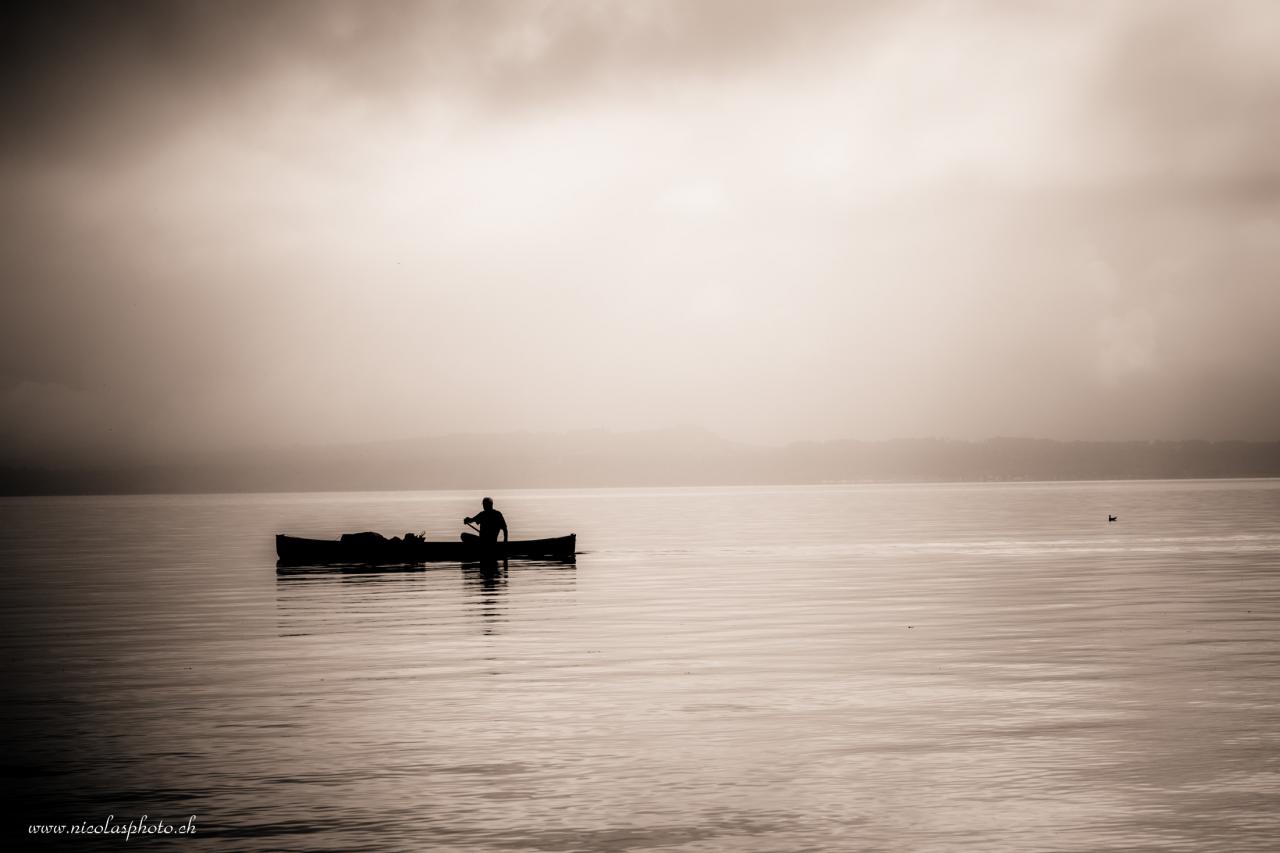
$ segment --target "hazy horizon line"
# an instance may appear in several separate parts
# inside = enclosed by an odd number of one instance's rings
[[[1280,475],[1237,476],[1171,477],[1072,479],[962,480],[881,480],[837,481],[813,483],[762,483],[689,485],[675,484],[596,486],[519,486],[488,489],[495,495],[529,492],[547,492],[706,489],[769,489],[855,487],[1000,486],[1107,483],[1182,482],[1243,482],[1280,481]],[[486,488],[460,487],[396,487],[353,489],[328,489],[192,491],[137,491],[8,493],[0,490],[0,500],[29,498],[158,497],[261,495],[361,494],[429,492],[483,494]]]
[[[1175,438],[1146,436],[1118,438],[1057,437],[1031,434],[995,433],[978,438],[941,434],[909,434],[886,437],[866,437],[853,435],[818,437],[800,437],[777,441],[754,440],[732,437],[705,426],[678,423],[667,426],[638,429],[622,429],[606,426],[598,426],[567,429],[523,429],[432,432],[394,437],[344,441],[301,441],[266,443],[237,443],[214,447],[180,447],[149,453],[120,451],[105,454],[100,459],[47,457],[24,460],[14,456],[0,456],[0,468],[15,469],[113,468],[171,464],[177,460],[202,457],[281,452],[368,448],[419,443],[502,438],[537,438],[611,437],[615,438],[697,436],[740,449],[779,450],[799,445],[844,444],[880,444],[926,442],[974,445],[1002,441],[1045,442],[1061,444],[1133,444],[1184,443],[1265,445],[1280,442],[1280,436],[1260,439],[1225,437],[1188,436]]]
[[[704,429],[631,432],[599,430],[552,433],[461,434],[412,440],[194,453],[162,459],[81,465],[0,465],[0,494],[239,493],[609,487],[779,485],[873,482],[1071,481],[1161,479],[1273,478],[1280,475],[1280,441],[1136,440],[1083,441],[1006,437],[972,440],[938,438],[802,441],[771,447],[732,442]]]

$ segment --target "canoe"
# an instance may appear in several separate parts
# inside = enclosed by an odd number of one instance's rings
[[[432,562],[479,562],[491,560],[538,560],[573,561],[576,553],[576,533],[561,537],[533,540],[515,540],[486,547],[473,534],[464,534],[461,540],[450,542],[430,542],[415,536],[388,539],[372,534],[349,534],[337,540],[318,540],[278,534],[275,540],[279,566],[330,565],[399,565]]]

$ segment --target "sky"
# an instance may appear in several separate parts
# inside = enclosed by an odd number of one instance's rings
[[[1280,5],[1273,2],[543,2],[126,2],[6,5],[0,24],[0,455],[18,463],[148,459],[192,450],[354,442],[454,433],[703,427],[733,440],[767,444],[839,438],[1280,439]]]

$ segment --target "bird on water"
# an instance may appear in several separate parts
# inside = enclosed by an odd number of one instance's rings
[[[1117,516],[1108,514],[1108,522],[1113,522],[1117,521]]]

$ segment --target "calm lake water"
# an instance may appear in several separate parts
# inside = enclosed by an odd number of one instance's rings
[[[1280,480],[495,492],[517,538],[579,533],[577,566],[518,566],[497,577],[443,563],[418,572],[276,574],[273,533],[323,537],[365,529],[453,538],[482,495],[443,492],[2,499],[0,545],[6,699],[1,718],[10,833],[26,839],[27,825],[196,819],[194,837],[132,838],[127,849],[567,851],[1267,851],[1280,841]],[[122,837],[45,839],[55,850],[126,850]]]

